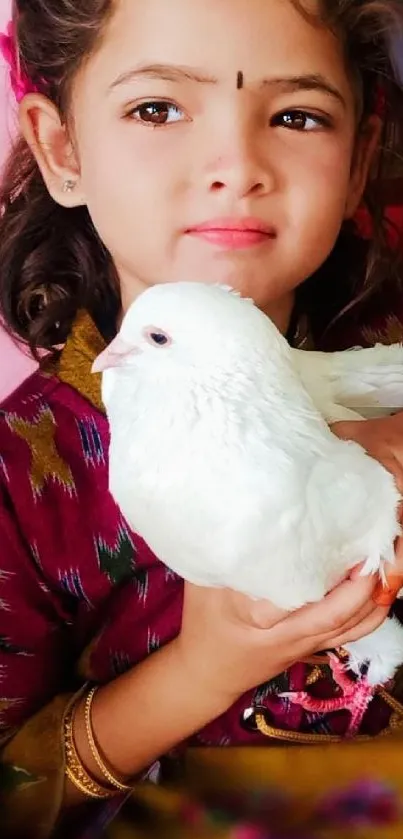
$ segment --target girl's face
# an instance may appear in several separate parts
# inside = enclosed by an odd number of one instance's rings
[[[99,235],[111,253],[120,275],[125,307],[145,286],[182,280],[230,284],[250,297],[282,326],[289,315],[293,290],[323,263],[335,243],[343,220],[354,212],[360,198],[373,142],[369,133],[357,143],[357,105],[339,41],[330,32],[304,18],[287,0],[120,0],[100,48],[77,76],[73,94],[74,158],[67,164],[80,175],[72,197],[63,198],[53,176],[61,154],[48,116],[39,115],[43,144],[58,149],[41,164],[50,189],[57,200],[86,204]]]

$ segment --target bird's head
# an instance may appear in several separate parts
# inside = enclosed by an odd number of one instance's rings
[[[210,375],[216,381],[218,376],[231,376],[248,357],[259,347],[266,355],[271,336],[274,346],[278,337],[278,330],[255,306],[251,300],[244,299],[227,287],[186,282],[179,282],[174,284],[157,285],[149,288],[136,299],[125,315],[118,335],[96,360],[93,366],[93,372],[116,371],[116,375],[134,370],[140,375],[144,373],[149,383],[155,378],[167,381],[180,376],[183,381],[200,376],[206,381]]]
[[[181,282],[180,283],[153,286],[140,295],[129,308],[124,318],[119,332],[116,337],[94,362],[93,372],[102,372],[108,369],[134,367],[145,364],[150,366],[170,363],[189,364],[219,362],[224,349],[236,348],[247,327],[246,313],[254,319],[256,310],[250,300],[242,300],[230,287]]]

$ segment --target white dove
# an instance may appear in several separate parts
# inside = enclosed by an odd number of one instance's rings
[[[272,322],[251,302],[226,287],[183,282],[152,287],[139,296],[127,312],[117,337],[95,362],[93,372],[103,372],[102,393],[110,425],[110,491],[132,529],[141,536],[161,561],[188,581],[205,586],[226,586],[255,598],[266,598],[284,609],[293,610],[324,597],[354,566],[366,559],[362,574],[381,572],[386,560],[394,562],[394,542],[400,531],[396,516],[400,497],[392,476],[356,443],[341,441],[330,431],[327,422],[361,416],[377,407],[385,413],[403,406],[403,345],[393,345],[328,354],[293,350]],[[358,674],[366,664],[368,685],[387,683],[403,660],[403,628],[395,618],[389,618],[377,632],[347,646],[350,667]]]

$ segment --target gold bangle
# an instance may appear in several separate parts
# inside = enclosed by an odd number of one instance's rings
[[[96,744],[92,724],[91,712],[93,700],[98,689],[98,687],[93,687],[88,694],[85,703],[85,723],[88,742],[92,755],[100,771],[112,787],[119,792],[127,792],[132,791],[132,787],[122,783],[116,778],[108,768],[105,763]]]
[[[71,782],[80,792],[93,799],[108,799],[117,793],[113,790],[102,786],[92,779],[85,769],[78,755],[74,740],[73,726],[75,713],[75,706],[73,706],[66,715],[64,722],[64,738],[66,761],[65,773],[67,777]]]

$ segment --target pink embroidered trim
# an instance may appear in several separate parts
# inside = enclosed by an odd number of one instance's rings
[[[19,55],[14,22],[10,20],[5,33],[0,33],[0,52],[4,58],[9,68],[10,80],[11,86],[17,102],[20,103],[26,94],[34,92],[38,92],[38,88],[34,85],[26,75],[22,73],[20,64]]]

